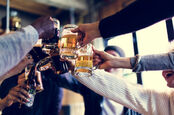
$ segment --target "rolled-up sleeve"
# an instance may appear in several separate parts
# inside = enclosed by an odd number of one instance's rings
[[[159,54],[151,55],[141,56],[141,60],[140,61],[134,69],[133,71],[136,72],[147,71],[162,70],[174,69],[174,52],[168,52],[170,53]],[[135,61],[135,57],[132,57],[130,61],[131,61],[131,64],[132,66]]]

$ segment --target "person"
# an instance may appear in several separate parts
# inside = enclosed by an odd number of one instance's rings
[[[134,57],[123,57],[125,58],[114,57],[105,52],[96,50],[94,50],[95,54],[94,65],[100,65],[99,67],[100,69],[113,68],[121,68],[132,69],[134,73],[135,72],[150,71],[159,70],[163,70],[174,69],[174,67],[173,62],[174,64],[173,55],[174,51],[170,51],[167,53],[153,55],[145,55],[143,56],[137,55]],[[100,57],[102,56],[103,58]]]
[[[171,88],[174,88],[174,79],[173,74],[174,76],[174,70],[164,70],[162,73],[163,76],[167,83],[167,86]]]
[[[95,39],[95,38],[102,37],[105,39],[110,38],[114,36],[120,35],[139,30],[149,26],[159,21],[170,18],[173,16],[174,16],[174,8],[172,4],[174,4],[174,1],[172,0],[136,0],[131,4],[127,6],[127,7],[116,13],[115,14],[105,18],[100,21],[92,22],[94,23],[81,24],[74,30],[72,31],[74,32],[78,32],[80,36],[79,41],[83,41],[81,43],[81,45],[85,45]],[[82,37],[83,39],[83,40],[81,39]]]
[[[173,105],[173,90],[167,91],[169,90],[164,91],[160,91],[153,89],[147,88],[141,85],[137,84],[130,83],[124,79],[118,76],[109,73],[102,70],[95,70],[91,77],[85,77],[75,76],[78,81],[92,90],[97,93],[105,97],[123,105],[139,113],[146,115],[174,115]],[[163,75],[168,83],[168,87],[169,86],[173,88],[173,76],[174,71],[170,70],[172,71],[164,72],[163,71]],[[114,57],[108,54],[107,55],[101,55],[97,57],[102,58],[102,61],[98,61],[96,62],[100,62],[101,66],[98,68],[103,67],[106,67],[104,68],[102,69],[108,69],[110,68],[105,68],[108,66],[102,66],[102,64],[108,64],[107,59],[112,59],[108,57]],[[97,54],[107,54],[100,51],[98,51]],[[115,63],[113,59],[111,63]],[[117,63],[117,65],[122,65],[118,63]]]
[[[27,88],[26,84],[20,82],[17,86],[13,87],[9,92],[7,96],[0,100],[0,109],[1,111],[5,109],[5,108],[10,106],[14,103],[19,102],[21,104],[23,104],[29,101],[26,99],[29,98],[29,95],[27,91],[26,90],[26,86]],[[7,93],[9,91],[5,90],[3,91]],[[1,92],[2,91],[2,87],[0,87]],[[1,98],[3,94],[2,92],[1,96]],[[22,100],[24,101],[21,101]]]
[[[94,39],[98,37],[108,38],[119,35],[125,34],[127,33],[136,31],[151,25],[159,21],[170,18],[174,15],[174,7],[170,4],[174,4],[174,1],[170,0],[137,0],[131,4],[130,5],[119,12],[112,15],[99,21],[92,23],[78,25],[80,26],[72,31],[74,32],[78,32],[79,34],[79,41],[81,45],[84,45],[90,42]],[[162,54],[149,55],[141,57],[141,61],[138,66],[135,66],[138,68],[133,68],[133,71],[138,72],[138,71],[142,71],[142,69],[149,70],[155,70],[170,69],[174,69],[174,67],[173,63],[174,63],[173,52],[170,52]],[[125,66],[129,66],[128,68],[134,67],[136,61],[139,56],[136,56],[123,60],[129,62],[123,65]],[[125,20],[128,19],[130,20]]]
[[[105,46],[104,52],[108,52],[106,53],[110,54],[115,57],[125,57],[125,53],[124,53],[123,49],[119,48],[121,47],[115,46],[107,46],[106,48]],[[112,75],[117,75],[121,77],[123,76],[123,71],[125,71],[121,68],[122,69],[116,68],[107,68],[103,70],[105,70],[105,71],[114,74]],[[123,112],[122,110],[121,114],[128,115],[140,115],[139,113],[132,110],[126,107],[123,107]],[[111,102],[113,101],[104,97],[104,101],[106,101],[105,104],[107,106],[112,105],[113,102]],[[117,110],[119,107],[116,103],[115,107],[116,107],[115,109]],[[111,114],[106,111],[107,112],[104,114],[109,115]],[[117,115],[119,114],[117,113],[113,113]],[[121,106],[123,106],[122,104]]]
[[[22,89],[17,82],[19,82],[20,79],[24,78],[24,73],[22,73],[22,74],[14,76],[11,77],[2,82],[2,84],[0,87],[0,97],[2,98],[2,102],[4,102],[5,103],[0,103],[1,106],[3,106],[2,115],[17,115],[15,114],[22,115],[58,115],[61,109],[62,104],[62,100],[63,94],[62,89],[57,87],[55,83],[50,79],[46,78],[42,79],[43,83],[44,90],[41,92],[36,94],[35,96],[34,103],[32,107],[27,107],[24,105],[28,101],[26,96],[22,98],[21,99],[27,100],[25,102],[21,102],[20,97],[20,96],[24,94],[28,96],[29,98],[29,96],[25,89],[22,90]],[[22,105],[20,108],[20,102]],[[23,93],[24,91],[25,90],[25,93]]]
[[[7,103],[0,103],[1,106],[2,104],[4,108],[2,112],[3,115],[10,115],[14,114],[25,115],[48,115],[46,114],[54,115],[58,115],[61,109],[63,96],[63,92],[62,88],[57,87],[56,83],[54,83],[50,77],[46,77],[48,73],[43,73],[41,72],[42,77],[43,89],[44,89],[42,92],[38,93],[36,93],[33,106],[29,108],[24,105],[25,103],[18,99],[20,99],[18,96],[20,91],[27,90],[25,89],[21,90],[20,84],[24,84],[25,79],[25,78],[24,69],[22,72],[7,79],[3,81],[0,87],[0,96],[2,100],[7,100],[14,101],[9,104]],[[32,60],[36,63],[47,55],[41,52],[41,48],[37,47],[35,47],[28,53],[32,55],[33,59],[31,57],[27,60],[22,62],[30,62],[30,60]],[[23,99],[29,99],[24,95],[25,98]],[[20,104],[22,103],[22,105],[20,108]],[[11,100],[11,97],[15,97],[13,98]],[[24,101],[27,102],[28,102],[28,100]],[[22,64],[26,65],[25,63]],[[20,94],[23,95],[23,93]],[[23,79],[24,79],[24,80],[20,80]]]
[[[94,74],[90,77],[80,77],[76,76],[77,79],[82,83],[88,87],[92,90],[101,95],[113,100],[118,103],[122,104],[127,107],[132,109],[142,114],[147,115],[174,115],[173,104],[173,90],[167,91],[169,90],[163,91],[159,91],[157,90],[144,87],[141,85],[130,83],[126,81],[126,80],[119,77],[116,77],[112,75],[111,74],[100,70],[96,70]],[[171,73],[169,75],[172,75],[169,78],[169,76],[165,77],[169,79],[165,80],[172,86],[172,81],[174,76],[173,71],[172,74]],[[166,75],[168,75],[169,74],[165,74]]]
[[[83,96],[85,108],[85,115],[119,115],[123,114],[123,111],[123,110],[127,110],[124,114],[126,115],[130,115],[129,114],[131,111],[132,115],[137,115],[139,114],[134,111],[129,109],[123,108],[123,106],[108,99],[100,95],[99,95],[88,88],[82,84],[77,81],[78,80],[74,78],[71,73],[67,73],[57,75],[52,72],[48,72],[51,74],[48,76],[51,76],[54,82],[55,81],[57,83],[58,87],[63,87],[73,91],[79,93]],[[114,56],[119,57],[124,57],[124,52],[120,47],[116,46],[107,46],[104,50]],[[107,69],[109,70],[105,70],[117,76],[122,76],[122,69]]]
[[[34,21],[32,24],[25,27],[20,31],[17,31],[13,33],[5,34],[0,36],[0,49],[2,50],[0,53],[0,77],[2,77],[5,73],[18,64],[27,53],[32,49],[33,45],[37,42],[39,38],[44,39],[48,39],[53,37],[55,31],[54,22],[52,18],[48,16],[43,16],[45,17],[41,17]]]

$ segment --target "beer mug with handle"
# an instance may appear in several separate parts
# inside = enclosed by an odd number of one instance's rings
[[[75,33],[71,32],[72,29],[77,28],[77,25],[72,24],[68,24],[64,26],[61,34],[60,43],[60,50],[59,54],[60,52],[60,57],[63,59],[76,59],[77,57],[77,53],[76,51],[78,47],[78,44],[77,39],[78,33]]]
[[[89,76],[88,77],[92,75],[92,73],[95,68],[94,66],[93,68],[93,51],[92,47],[93,47],[91,43],[90,43],[86,45],[85,46],[80,48],[80,49],[77,50],[78,58],[76,58],[75,63],[74,74],[81,77],[85,76]]]

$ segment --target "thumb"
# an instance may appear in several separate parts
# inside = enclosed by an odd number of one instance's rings
[[[108,69],[110,67],[108,61],[105,62],[101,64],[100,64],[98,68],[101,69]]]
[[[11,100],[9,100],[6,102],[7,106],[6,104],[7,107],[11,106],[14,102]]]
[[[103,51],[100,51],[96,49],[93,47],[92,48],[95,56],[96,55],[100,55],[98,56],[102,55]]]
[[[77,28],[71,30],[71,32],[76,33],[76,32],[80,32],[80,30],[77,26]]]
[[[8,97],[7,95],[4,99],[5,105],[5,107],[8,107],[12,105],[13,104],[13,100],[10,98],[14,98],[12,97],[8,95]]]

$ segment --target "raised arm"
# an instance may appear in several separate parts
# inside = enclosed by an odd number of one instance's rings
[[[24,28],[22,29],[24,30],[13,33],[1,36],[0,37],[0,50],[1,48],[0,57],[0,76],[1,76],[17,64],[18,64],[23,57],[30,51],[33,46],[37,41],[39,37],[39,36],[36,30],[31,26],[28,26]]]
[[[0,50],[1,48],[0,55],[0,76],[1,76],[7,72],[9,70],[20,62],[24,57],[32,48],[39,38],[45,39],[46,38],[51,38],[54,34],[54,26],[53,22],[51,18],[47,16],[48,17],[42,17],[38,19],[30,25],[24,28],[20,31],[0,36]]]
[[[142,56],[137,56],[139,55],[132,57],[114,57],[111,55],[103,51],[94,50],[94,65],[98,65],[99,69],[119,68],[131,69],[135,72],[147,71],[158,70],[163,70],[174,69],[174,52],[171,52],[159,54],[146,55]]]
[[[115,14],[105,18],[100,21],[95,22],[91,23],[84,24],[80,24],[78,28],[77,28],[72,32],[78,32],[79,34],[79,40],[81,45],[85,45],[90,42],[96,38],[101,37],[106,38],[110,38],[114,36],[120,35],[136,31],[142,29],[160,21],[171,17],[174,16],[174,6],[173,8],[174,1],[172,0],[137,0],[122,10],[118,12],[115,13]]]
[[[100,33],[102,37],[106,38],[123,34],[136,31],[151,25],[165,19],[170,18],[173,16],[174,16],[174,6],[173,8],[174,1],[172,0],[137,0],[131,4],[127,7],[113,15],[103,19],[103,20],[100,21],[99,26]]]
[[[143,88],[142,86],[135,84],[130,83],[119,76],[114,76],[114,75],[97,69],[91,77],[82,77],[76,76],[76,77],[79,81],[80,82],[95,92],[107,98],[114,100],[114,101],[123,105],[140,113],[147,115],[157,115],[162,114],[169,115],[171,114],[169,110],[169,109],[173,109],[172,108],[170,101],[170,92],[166,92],[168,93],[154,91],[150,89]]]

